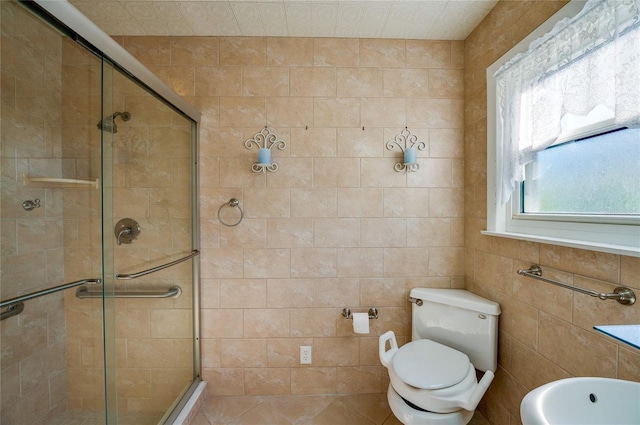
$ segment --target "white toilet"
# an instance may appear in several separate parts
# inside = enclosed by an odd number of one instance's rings
[[[405,425],[441,424],[446,425],[466,425],[471,419],[475,409],[493,379],[497,364],[497,341],[499,305],[465,290],[448,289],[414,288],[409,295],[412,306],[412,341],[398,348],[394,333],[390,330],[379,338],[379,353],[382,364],[389,370],[390,382],[387,394],[390,406],[395,416]],[[476,369],[485,372],[480,381],[476,377]]]

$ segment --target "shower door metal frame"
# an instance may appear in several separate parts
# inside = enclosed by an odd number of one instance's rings
[[[200,254],[200,218],[199,185],[198,152],[199,140],[198,121],[192,120],[191,131],[191,195],[193,208],[192,209],[192,252],[193,257],[192,264],[193,294],[192,298],[193,326],[194,333],[193,344],[193,357],[194,377],[190,386],[178,397],[165,416],[163,424],[172,425],[188,402],[191,395],[194,394],[198,386],[202,382],[201,373],[201,353],[200,330],[200,255],[193,255],[195,250]]]

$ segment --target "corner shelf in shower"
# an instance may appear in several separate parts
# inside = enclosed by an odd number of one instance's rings
[[[23,174],[23,182],[25,186],[31,183],[54,183],[65,184],[86,185],[94,186],[97,190],[99,187],[99,179],[91,180],[68,179],[64,178],[54,178],[42,177],[30,176]]]

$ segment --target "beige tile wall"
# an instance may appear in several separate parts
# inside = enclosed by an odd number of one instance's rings
[[[502,304],[499,372],[482,408],[492,423],[519,422],[519,402],[528,389],[563,376],[591,374],[640,380],[638,352],[594,333],[590,327],[595,323],[638,322],[637,306],[622,310],[614,303],[605,304],[545,284],[516,277],[515,270],[536,261],[557,279],[604,290],[619,282],[637,288],[638,261],[632,258],[480,236],[486,219],[486,103],[485,68],[561,6],[562,2],[502,2],[466,41],[343,40],[276,38],[201,38],[129,37],[118,40],[203,112],[200,161],[203,262],[202,301],[203,372],[213,394],[290,394],[380,392],[387,381],[377,359],[377,334],[393,328],[403,341],[409,335],[409,312],[404,296],[414,286],[449,287],[464,286]],[[286,150],[273,153],[281,168],[276,174],[253,174],[249,170],[257,155],[242,145],[266,124],[288,143]],[[400,152],[385,150],[385,144],[406,125],[428,143],[427,151],[420,152],[421,171],[408,176],[391,170]],[[380,307],[381,314],[369,336],[356,336],[339,313],[343,306],[354,308]],[[241,225],[232,229],[219,225],[215,212],[232,197],[239,198],[246,215]],[[314,346],[314,365],[298,366],[299,345]],[[235,220],[234,211],[223,209],[223,218]]]
[[[463,234],[463,42],[443,41],[370,40],[366,39],[127,37],[118,41],[203,112],[200,145],[202,257],[202,334],[203,376],[212,394],[294,394],[383,392],[387,379],[377,357],[377,335],[392,328],[404,342],[410,333],[407,294],[412,286],[463,287]],[[286,149],[272,153],[280,168],[277,173],[259,174],[251,172],[251,164],[257,161],[257,149],[246,150],[243,143],[266,125],[288,143]],[[384,145],[406,126],[428,145],[419,155],[420,171],[410,175],[394,172],[393,165],[401,159],[400,150],[388,151]],[[354,335],[350,322],[340,316],[343,306],[362,312],[375,305],[381,318],[371,321],[370,335]],[[217,219],[218,208],[233,197],[238,198],[246,216],[238,227],[224,227]],[[313,345],[313,365],[299,366],[300,345]],[[225,207],[221,213],[228,222],[237,219],[237,212]]]
[[[563,5],[565,1],[501,1],[465,41],[465,282],[466,288],[501,303],[499,367],[495,380],[481,404],[482,412],[492,424],[520,424],[519,407],[522,397],[533,388],[554,380],[571,376],[600,376],[640,381],[640,351],[595,332],[592,327],[598,324],[640,324],[640,305],[624,306],[612,301],[604,302],[590,297],[517,275],[515,270],[528,267],[533,263],[541,264],[548,278],[608,293],[619,284],[640,289],[640,259],[549,245],[482,236],[479,231],[486,228],[486,86],[485,69]]]

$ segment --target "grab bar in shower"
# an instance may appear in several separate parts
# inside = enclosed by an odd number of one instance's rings
[[[630,289],[625,287],[616,287],[613,293],[601,293],[593,290],[577,287],[550,279],[542,277],[542,270],[540,266],[536,265],[532,265],[528,270],[521,269],[517,270],[517,274],[536,279],[584,294],[604,300],[611,299],[615,299],[618,303],[626,305],[632,305],[635,303],[636,299],[634,292]]]
[[[193,250],[190,254],[182,258],[153,268],[130,274],[116,274],[116,279],[121,280],[129,280],[134,279],[156,272],[167,268],[185,261],[199,255],[199,250]]]
[[[67,283],[53,287],[16,297],[0,302],[0,308],[8,307],[6,311],[0,313],[0,320],[20,314],[24,309],[24,302],[36,298],[75,287],[90,283],[101,284],[102,280],[98,278],[96,279],[85,279]]]
[[[165,292],[152,292],[148,291],[144,292],[122,292],[118,291],[110,294],[109,293],[105,294],[105,298],[178,298],[182,293],[180,286],[172,286]],[[103,296],[102,292],[91,292],[87,287],[80,287],[76,292],[76,297],[81,299],[90,298],[100,298]]]

